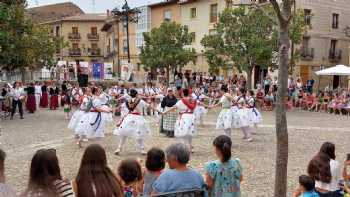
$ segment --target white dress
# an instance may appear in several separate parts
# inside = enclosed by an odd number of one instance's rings
[[[114,130],[113,134],[119,136],[132,137],[136,139],[143,139],[151,134],[151,131],[148,123],[142,115],[142,109],[149,106],[150,105],[141,99],[132,113],[128,112],[122,119],[120,125]]]
[[[86,112],[87,109],[88,111],[89,106],[92,105],[92,98],[88,97],[85,97],[81,105],[82,113],[78,115],[79,117],[78,121],[76,124],[74,132],[76,132],[73,134],[81,136],[84,135],[86,136],[87,134],[92,132],[94,126],[90,125],[91,116],[94,115],[94,112]]]
[[[179,114],[175,124],[175,128],[174,133],[175,137],[180,137],[195,136],[197,133],[195,119],[195,117],[192,111],[184,104],[182,100],[179,100],[175,105],[179,111]]]
[[[111,113],[103,112],[90,112],[89,123],[90,124],[92,128],[91,129],[87,131],[87,138],[100,138],[105,137],[105,127],[107,123],[111,121],[110,114],[111,116]],[[95,109],[110,110],[108,106],[106,106],[104,100],[99,97],[93,99],[93,108]]]
[[[221,96],[219,103],[220,102],[222,106],[222,109],[217,119],[216,129],[229,129],[233,128],[233,113],[231,109],[231,103],[229,99],[225,96]]]
[[[261,123],[262,121],[262,116],[260,112],[259,112],[255,106],[255,101],[253,97],[251,97],[247,99],[247,102],[250,107],[249,110],[250,108],[250,121],[252,125],[255,124]]]
[[[206,108],[203,106],[198,104],[200,101],[206,98],[209,98],[207,97],[206,96],[201,94],[202,95],[196,95],[194,92],[192,95],[193,100],[194,99],[198,101],[196,102],[198,102],[194,111],[194,115],[196,120],[196,123],[199,124],[201,119],[203,119],[203,116],[208,112]]]
[[[233,126],[234,128],[238,128],[247,127],[251,125],[250,117],[251,115],[251,110],[248,108],[244,107],[245,103],[245,99],[242,97],[240,97],[237,102],[237,106],[238,108],[236,113],[234,113],[233,118]]]

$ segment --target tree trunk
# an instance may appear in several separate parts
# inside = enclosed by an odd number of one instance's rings
[[[247,80],[246,87],[248,91],[251,90],[252,90],[252,78],[253,66],[251,66],[248,68],[247,75]]]
[[[21,79],[22,83],[25,83],[25,75],[26,71],[25,73],[26,69],[22,66],[20,69],[21,73]]]
[[[276,108],[276,134],[277,138],[276,155],[275,184],[274,193],[274,197],[286,197],[287,187],[287,177],[288,155],[288,135],[286,114],[286,110],[285,99],[287,92],[287,86],[289,62],[289,53],[290,43],[288,31],[289,24],[280,22],[279,37],[279,57],[278,80],[278,86]]]
[[[169,86],[170,80],[170,68],[168,65],[166,68],[166,82],[167,86]]]

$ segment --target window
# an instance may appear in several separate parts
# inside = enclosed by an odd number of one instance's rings
[[[338,29],[339,23],[339,14],[333,13],[332,18],[332,28],[334,29]]]
[[[310,37],[303,37],[302,44],[303,49],[308,49],[309,47],[309,43]]]
[[[306,25],[311,26],[311,10],[309,9],[304,9],[304,21]]]
[[[170,10],[166,10],[165,12],[164,10],[164,21],[171,21],[172,15],[171,11]]]
[[[191,19],[196,18],[196,8],[191,8],[190,12],[191,10],[190,14],[191,12],[191,18],[193,18]]]
[[[72,27],[72,33],[74,34],[78,34],[79,32],[78,27]]]
[[[73,43],[72,46],[72,48],[76,50],[77,49],[79,49],[79,44],[77,43]]]
[[[210,22],[212,23],[217,22],[218,12],[218,6],[217,4],[214,4],[210,5]]]
[[[192,39],[192,43],[195,43],[196,39],[196,33],[194,32],[191,33]]]
[[[97,49],[98,47],[97,43],[92,43],[91,45],[91,49]]]
[[[91,34],[93,35],[97,35],[97,27],[91,27]]]
[[[331,40],[331,44],[330,49],[331,53],[334,54],[336,50],[337,40]]]
[[[127,41],[125,38],[123,41],[123,51],[125,54],[128,53]]]
[[[59,37],[60,33],[60,27],[58,26],[56,26],[56,37]]]

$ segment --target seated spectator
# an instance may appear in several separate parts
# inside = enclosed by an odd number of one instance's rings
[[[187,165],[190,159],[190,152],[188,148],[185,144],[181,143],[177,143],[169,146],[165,151],[168,164],[170,169],[162,173],[158,178],[153,185],[153,193],[156,194],[168,192],[174,192],[192,189],[204,189],[205,185],[204,180],[201,174],[194,170],[190,169]]]
[[[121,162],[118,167],[118,174],[122,182],[124,195],[126,197],[134,197],[138,196],[142,194],[142,185],[140,185],[141,182],[143,178],[142,175],[142,171],[140,163],[135,159],[128,159],[121,161]]]
[[[307,93],[306,100],[306,107],[308,111],[312,111],[315,107],[316,103],[316,96],[315,94]]]
[[[315,184],[314,180],[310,177],[306,175],[301,175],[299,178],[299,186],[293,194],[292,197],[319,197],[319,195],[316,191],[315,193]]]
[[[30,171],[29,181],[26,191],[21,195],[24,197],[39,197],[43,196],[52,197],[72,197],[74,196],[70,182],[67,180],[63,180],[62,178],[58,160],[55,149],[42,149],[37,151],[33,157],[31,162]]]
[[[83,155],[78,173],[76,177],[72,182],[73,187],[76,197],[122,197],[123,195],[122,187],[119,181],[107,164],[107,159],[105,151],[100,145],[96,144],[90,144],[86,149]]]
[[[148,151],[146,158],[146,164],[145,162],[146,170],[144,173],[144,178],[143,195],[151,195],[152,191],[152,186],[153,184],[160,175],[165,167],[165,154],[162,149],[156,148],[152,148],[152,149]]]
[[[0,150],[0,196],[3,197],[16,197],[16,194],[14,190],[10,186],[6,184],[5,179],[5,164],[6,154],[1,148]]]
[[[331,99],[331,97],[330,97],[328,92],[325,92],[323,98],[323,103],[321,107],[321,110],[324,110],[326,113],[328,110],[328,105]]]
[[[240,184],[243,178],[242,171],[242,167],[239,159],[231,157],[231,149],[232,143],[231,138],[225,135],[221,135],[214,140],[213,145],[215,148],[215,152],[219,160],[212,161],[207,163],[205,167],[205,180],[208,187],[210,191],[211,197],[234,197],[242,195],[240,189]]]
[[[347,158],[345,162],[344,163],[343,173],[344,185],[344,190],[348,196],[344,195],[347,197],[349,196],[350,197],[350,172],[348,172],[348,168],[350,167],[350,154],[347,154]]]
[[[340,178],[340,166],[339,162],[335,160],[335,145],[329,142],[325,142],[321,147],[320,151],[317,154],[309,163],[307,170],[309,175],[315,182],[315,186],[317,191],[322,195],[319,196],[328,195],[338,195],[339,185],[338,185]]]

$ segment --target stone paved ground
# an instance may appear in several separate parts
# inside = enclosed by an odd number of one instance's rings
[[[67,124],[62,111],[55,111],[41,110],[40,112],[32,115],[26,114],[25,120],[7,120],[0,122],[2,129],[1,146],[8,154],[6,174],[8,182],[16,187],[17,192],[23,191],[28,179],[28,171],[31,157],[35,151],[41,148],[56,147],[64,177],[73,178],[77,172],[83,149],[79,149],[74,142],[71,132],[66,128]],[[289,194],[295,188],[298,175],[305,173],[307,164],[323,142],[328,141],[336,143],[336,152],[338,161],[344,161],[346,153],[350,153],[349,133],[350,129],[350,117],[342,116],[336,116],[323,113],[296,111],[288,113],[290,147],[289,160],[288,183]],[[241,131],[233,131],[233,137],[234,145],[233,154],[241,159],[244,167],[244,181],[242,185],[243,197],[271,197],[273,192],[275,149],[274,112],[263,113],[264,121],[257,132],[254,142],[246,143],[241,140],[242,135]],[[218,111],[213,110],[205,118],[206,127],[200,127],[199,136],[194,139],[194,143],[196,152],[192,157],[190,165],[202,172],[204,163],[215,158],[211,144],[214,137],[223,132],[215,130],[215,122]],[[114,156],[113,152],[116,147],[116,137],[112,135],[113,123],[108,128],[107,137],[100,142],[106,149],[110,167],[114,170],[121,159],[128,157],[140,157],[135,151],[134,141],[129,140],[125,152],[120,156]],[[147,147],[158,146],[163,148],[176,140],[166,138],[158,134],[153,118],[147,118],[152,121],[153,135],[147,142]]]

